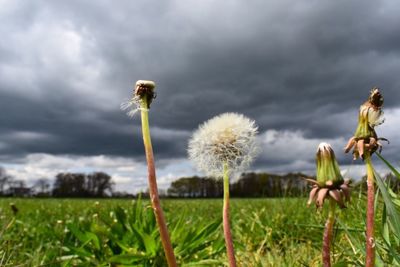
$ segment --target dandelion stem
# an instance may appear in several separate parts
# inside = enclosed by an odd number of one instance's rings
[[[369,151],[365,151],[364,158],[366,163],[367,173],[367,211],[366,234],[366,267],[373,267],[375,262],[375,250],[374,229],[374,199],[375,195],[374,186],[374,171],[373,166],[371,160],[371,156]]]
[[[168,264],[169,267],[176,267],[177,265],[173,249],[171,243],[166,223],[162,209],[160,203],[158,192],[154,160],[153,151],[151,141],[149,125],[148,114],[148,109],[147,98],[143,96],[141,103],[141,111],[142,131],[145,150],[148,169],[148,174],[149,192],[152,206],[160,232],[160,236]]]
[[[335,220],[335,206],[336,208],[335,202],[331,197],[329,200],[329,212],[327,220],[325,226],[325,228],[323,236],[323,252],[322,250],[323,266],[325,267],[329,267],[331,266],[330,253],[330,248],[332,241],[333,232],[333,228]]]
[[[224,190],[223,211],[223,227],[226,247],[229,264],[230,267],[236,267],[236,263],[232,238],[230,227],[229,216],[229,171],[228,164],[226,163],[224,164],[223,173],[223,186]]]

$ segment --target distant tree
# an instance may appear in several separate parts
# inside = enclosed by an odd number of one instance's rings
[[[3,167],[0,167],[0,195],[4,195],[6,194],[6,190],[10,183],[12,182],[13,178],[12,176],[8,175]]]
[[[76,173],[59,173],[56,177],[53,188],[53,196],[60,197],[84,197],[88,195],[86,190],[85,187],[85,176],[84,174]]]
[[[90,196],[98,197],[102,197],[107,195],[112,195],[114,183],[112,181],[112,177],[107,174],[103,172],[97,172],[92,174],[91,174],[86,177],[87,181],[86,182],[86,187],[87,191]]]
[[[22,180],[13,180],[10,182],[9,183],[7,195],[9,196],[20,197],[27,197],[32,195],[32,191],[31,188],[27,187],[24,181]]]
[[[48,196],[49,194],[50,185],[50,181],[48,179],[42,178],[36,181],[33,187],[36,191],[36,195],[39,196]]]
[[[232,185],[232,195],[238,197],[285,197],[304,196],[307,191],[307,183],[302,179],[305,175],[298,173],[291,173],[284,175],[280,175],[264,173],[244,173],[237,182]]]
[[[101,172],[98,172],[87,175],[80,173],[59,173],[56,177],[53,187],[53,196],[60,197],[103,197],[112,194],[113,185],[112,178],[108,174]]]
[[[197,176],[191,177],[184,177],[179,179],[172,182],[170,187],[167,192],[169,196],[178,197],[187,197],[191,198],[196,197],[219,197],[222,193],[222,182],[215,179],[209,178],[201,178]]]

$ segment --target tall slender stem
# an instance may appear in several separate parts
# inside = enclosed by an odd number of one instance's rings
[[[229,171],[228,164],[224,164],[223,177],[224,201],[223,199],[223,227],[226,247],[229,264],[230,267],[236,267],[236,263],[234,249],[231,232],[230,228],[229,215],[229,199],[230,201],[229,194]]]
[[[367,210],[366,233],[366,267],[373,267],[375,263],[375,249],[374,228],[374,199],[375,195],[374,186],[374,171],[373,166],[371,160],[371,156],[369,151],[365,151],[364,158],[366,164],[367,170]]]
[[[324,267],[329,267],[331,266],[330,253],[330,249],[332,241],[333,232],[333,228],[335,220],[335,202],[334,200],[330,198],[329,201],[329,212],[327,220],[325,226],[323,237],[323,248],[322,252],[323,264]]]
[[[153,151],[151,141],[149,125],[148,114],[148,109],[147,100],[144,96],[141,103],[141,111],[142,131],[145,150],[148,169],[148,174],[149,192],[153,209],[159,229],[162,243],[167,261],[169,267],[176,267],[177,265],[173,249],[168,232],[166,223],[162,209],[160,203],[158,192],[154,160]]]

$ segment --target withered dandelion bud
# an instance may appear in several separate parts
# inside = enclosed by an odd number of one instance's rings
[[[156,85],[155,82],[147,80],[138,80],[135,85],[135,86],[132,97],[128,100],[123,102],[120,106],[121,110],[126,110],[128,116],[133,117],[136,113],[138,110],[145,109],[149,109],[152,102],[156,97],[155,89]],[[146,107],[144,109],[141,105],[142,103],[146,103]]]
[[[139,102],[142,98],[146,97],[147,99],[148,108],[150,108],[150,105],[152,101],[156,96],[155,92],[154,91],[156,85],[155,84],[153,81],[143,80],[138,80],[136,83],[134,93],[134,98],[140,99],[139,100]]]

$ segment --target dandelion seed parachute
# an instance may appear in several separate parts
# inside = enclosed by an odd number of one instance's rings
[[[136,83],[132,98],[121,103],[120,108],[121,110],[126,111],[127,111],[126,114],[130,117],[132,117],[140,110],[148,111],[149,109],[150,104],[155,97],[156,97],[156,93],[154,92],[155,84],[153,81],[143,80],[138,80]],[[147,98],[148,108],[143,108],[141,104],[143,96]]]
[[[121,103],[120,108],[121,110],[126,111],[126,113],[129,117],[133,117],[140,109],[140,104],[137,102],[133,100],[125,100],[125,101]]]

